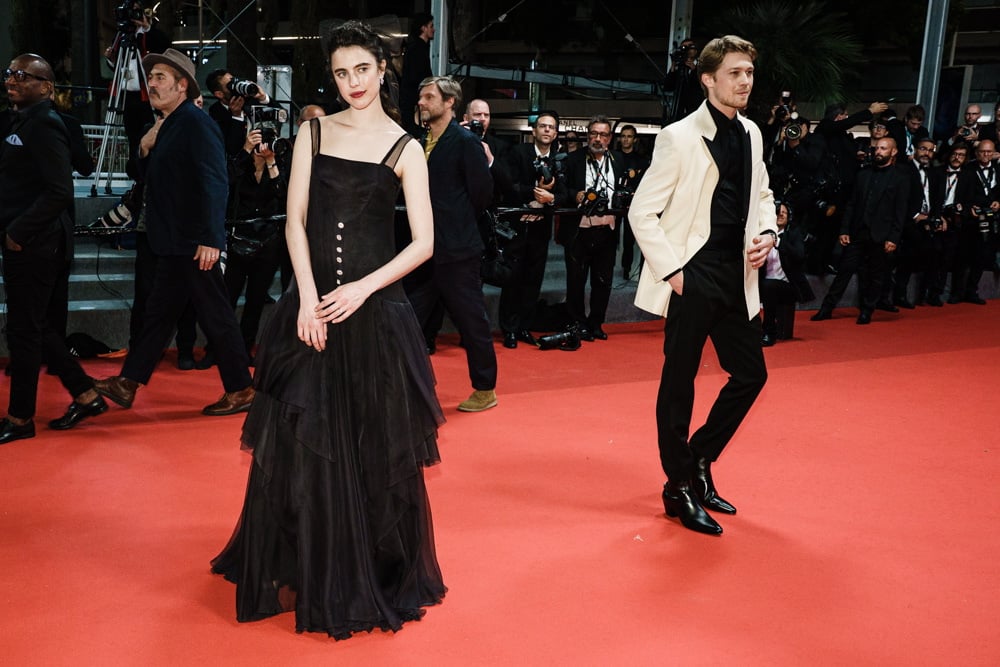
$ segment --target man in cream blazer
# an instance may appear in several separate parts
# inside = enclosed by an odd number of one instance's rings
[[[777,240],[775,206],[763,160],[760,130],[737,113],[746,107],[753,81],[754,46],[740,37],[728,36],[709,41],[699,59],[699,76],[708,100],[687,117],[663,129],[657,137],[651,164],[632,201],[629,220],[645,259],[635,298],[636,306],[665,318],[664,366],[657,401],[657,424],[661,463],[668,480],[662,495],[667,515],[678,516],[685,527],[702,533],[721,534],[722,528],[704,509],[735,515],[736,509],[716,493],[710,469],[742,421],[767,379],[762,349],[758,271]],[[695,381],[705,340],[711,339],[723,368],[731,375],[715,402],[705,424],[689,437]]]

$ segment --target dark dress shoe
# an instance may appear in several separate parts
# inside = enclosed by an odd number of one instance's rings
[[[195,361],[191,352],[179,352],[177,359],[177,369],[185,371],[195,369]]]
[[[531,333],[531,332],[525,329],[520,329],[516,334],[516,339],[530,345],[535,346],[539,345],[536,339]]]
[[[594,338],[593,333],[585,325],[578,323],[574,323],[567,329],[576,334],[581,341],[593,342]]]
[[[672,517],[678,517],[684,527],[697,532],[713,535],[720,535],[723,531],[722,527],[706,512],[694,496],[689,483],[685,482],[668,482],[663,489],[662,498],[667,516]]]
[[[600,325],[590,328],[590,330],[592,335],[594,339],[603,341],[608,339],[608,335],[602,328]]]
[[[769,347],[775,345],[776,340],[775,336],[766,333],[762,335],[761,344],[764,347]]]
[[[895,299],[894,303],[898,308],[909,309],[915,309],[915,305],[904,298],[905,299]]]
[[[877,303],[875,307],[876,309],[888,312],[895,313],[899,313],[899,308],[891,303],[882,301]]]
[[[214,354],[211,350],[206,350],[204,356],[194,364],[194,368],[198,370],[205,370],[210,368],[216,364]]]
[[[120,406],[127,409],[130,408],[134,400],[138,387],[140,386],[138,382],[121,376],[114,376],[101,380],[94,381],[94,389],[101,395],[110,399]]]
[[[80,403],[74,400],[69,406],[65,414],[61,417],[49,422],[49,428],[56,430],[66,430],[72,428],[84,419],[88,417],[100,415],[108,410],[108,406],[103,397],[99,396],[89,403]]]
[[[857,319],[856,323],[860,325],[866,325],[871,323],[872,317],[872,313],[869,311],[862,311],[859,315]]]
[[[977,295],[973,295],[965,298],[964,301],[970,303],[978,305],[986,305],[986,301]]]
[[[253,401],[255,393],[254,387],[250,386],[242,390],[234,392],[226,392],[217,402],[207,406],[203,409],[202,414],[210,416],[221,416],[234,414],[248,411]]]
[[[516,334],[512,332],[505,332],[503,339],[503,346],[509,349],[513,349],[517,348],[518,343]]]
[[[0,422],[0,445],[17,440],[31,438],[35,437],[35,428],[33,420],[29,420],[24,425],[18,425],[14,423],[7,418],[3,418]]]
[[[691,487],[696,498],[705,509],[730,514],[736,514],[736,508],[717,493],[711,473],[711,463],[702,457],[695,461],[691,482]]]
[[[825,308],[821,307],[810,319],[812,321],[819,321],[828,320],[832,318],[832,310]]]

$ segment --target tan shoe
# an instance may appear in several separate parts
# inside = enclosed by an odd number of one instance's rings
[[[469,398],[459,404],[458,410],[466,412],[479,412],[496,406],[498,402],[496,394],[494,390],[476,390],[471,394]]]
[[[115,376],[99,380],[94,381],[94,388],[97,393],[111,400],[120,406],[127,409],[131,407],[140,383],[122,376]]]
[[[217,402],[207,406],[203,409],[202,414],[210,416],[218,416],[229,415],[248,411],[253,401],[255,391],[252,386],[249,386],[242,390],[234,392],[226,392]]]

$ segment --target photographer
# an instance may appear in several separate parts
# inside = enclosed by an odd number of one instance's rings
[[[226,69],[215,69],[206,78],[206,85],[216,101],[209,108],[209,114],[222,130],[227,155],[236,155],[241,151],[248,132],[248,126],[244,106],[256,104],[267,105],[271,103],[269,95],[254,82],[239,79]]]
[[[963,301],[985,306],[986,301],[979,296],[978,287],[984,270],[992,266],[995,260],[998,212],[1000,208],[1000,179],[996,165],[992,162],[994,154],[994,142],[984,139],[979,142],[975,149],[975,162],[965,167],[959,177],[957,195],[962,215],[960,223],[958,248],[950,295],[948,303],[959,303]]]
[[[504,335],[503,346],[514,349],[519,340],[535,346],[537,342],[529,330],[535,311],[541,289],[553,226],[553,210],[569,199],[563,172],[564,155],[556,154],[555,143],[559,129],[559,116],[553,111],[540,111],[532,126],[533,141],[529,144],[519,144],[505,154],[501,167],[506,174],[503,196],[504,203],[511,207],[532,209],[538,213],[519,213],[513,216],[509,223],[516,235],[505,245],[505,256],[515,264],[514,280],[502,288],[499,304],[499,322]]]
[[[637,149],[637,130],[633,125],[625,124],[619,131],[619,141],[620,149],[623,160],[623,170],[624,176],[618,186],[619,191],[623,193],[623,204],[626,209],[631,202],[631,198],[650,163],[650,157]],[[632,267],[634,259],[635,239],[631,227],[627,222],[627,212],[623,212],[620,217],[622,228],[623,244],[621,262],[624,280],[629,280],[632,274]],[[635,275],[641,270],[642,262],[642,256],[640,252],[638,266]]]
[[[696,109],[704,101],[704,94],[699,83],[697,73],[697,60],[699,51],[693,39],[687,38],[670,54],[671,62],[671,67],[664,80],[665,90],[672,91],[674,96],[672,105],[668,114],[667,123],[674,122],[686,116]]]
[[[801,116],[787,122],[779,131],[777,144],[771,155],[768,167],[772,188],[776,196],[791,204],[798,217],[798,224],[802,229],[806,242],[806,269],[809,273],[822,274],[832,251],[837,228],[833,226],[832,214],[836,209],[834,198],[841,188],[835,162],[828,154],[822,137],[811,135],[809,121]]]
[[[285,213],[288,166],[287,161],[276,157],[273,145],[262,141],[262,129],[251,129],[240,152],[228,159],[228,168],[230,189],[228,254],[224,278],[233,309],[245,287],[246,295],[240,327],[248,357],[252,359],[252,353],[268,292],[286,249],[284,241],[283,220],[277,219]]]
[[[795,302],[812,301],[815,297],[803,270],[805,258],[805,244],[798,226],[789,224],[792,220],[792,210],[786,202],[776,201],[776,223],[778,231],[774,247],[769,251],[764,264],[760,269],[760,294],[763,311],[762,322],[762,345],[766,347],[774,345],[777,340],[792,339],[794,331]]]
[[[770,114],[766,122],[761,128],[764,151],[764,158],[766,163],[770,164],[773,151],[774,151],[783,138],[782,131],[787,125],[798,118],[797,105],[792,96],[791,91],[782,91],[778,101],[771,107]]]
[[[572,328],[583,341],[606,340],[607,335],[602,328],[610,298],[617,244],[616,215],[612,208],[616,200],[616,186],[624,175],[622,155],[609,149],[612,137],[611,122],[606,116],[598,115],[591,118],[588,124],[588,149],[574,152],[566,160],[567,187],[580,209],[579,218],[561,214],[558,240],[564,247],[567,276],[567,306]],[[586,314],[584,296],[588,273],[590,278],[590,312]]]
[[[119,59],[126,47],[134,43],[140,59],[151,53],[163,53],[170,45],[170,40],[166,34],[155,26],[151,10],[147,12],[138,0],[132,1],[126,0],[115,8],[115,15],[118,31],[113,44],[105,50],[104,55],[113,71]],[[150,104],[146,82],[146,75],[139,60],[130,63],[130,70],[125,73],[125,93],[122,120],[129,148],[129,161],[133,160],[145,127],[153,121],[153,111]]]
[[[947,145],[950,147],[960,143],[966,143],[972,145],[979,141],[980,137],[981,129],[978,121],[981,116],[981,107],[977,104],[969,104],[964,113],[964,123],[956,128],[947,141]]]
[[[940,232],[941,212],[939,193],[943,193],[943,185],[939,181],[941,173],[931,168],[936,146],[933,140],[926,138],[917,141],[913,159],[898,166],[910,177],[910,193],[909,216],[903,227],[900,243],[890,262],[891,269],[883,293],[884,306],[890,304],[896,308],[914,309],[915,304],[908,299],[908,289],[911,276],[914,272],[919,273],[916,302],[923,301],[929,277],[937,270],[941,255],[940,243],[935,247],[935,237]]]

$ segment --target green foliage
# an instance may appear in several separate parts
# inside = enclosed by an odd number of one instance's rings
[[[749,115],[756,118],[765,118],[783,90],[791,90],[796,99],[823,104],[844,100],[846,93],[846,81],[860,70],[863,60],[861,43],[854,34],[845,15],[830,9],[829,3],[816,1],[798,2],[786,0],[757,0],[751,3],[735,3],[708,21],[707,25],[712,35],[735,34],[751,41],[758,50],[754,88]]]

